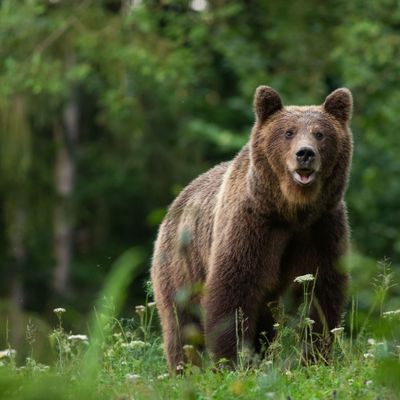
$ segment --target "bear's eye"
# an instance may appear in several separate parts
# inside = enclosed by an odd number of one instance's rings
[[[319,132],[317,132],[314,134],[316,139],[318,140],[322,140],[324,138],[324,134],[323,133],[318,131]]]
[[[285,137],[288,139],[292,138],[294,135],[294,131],[289,129],[289,131],[288,129],[285,133]]]

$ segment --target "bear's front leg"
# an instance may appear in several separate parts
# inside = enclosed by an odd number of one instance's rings
[[[248,224],[244,235],[237,235],[240,230],[236,227],[233,235],[220,235],[224,238],[214,247],[206,283],[206,291],[202,303],[204,315],[204,323],[206,345],[214,360],[227,359],[235,365],[237,361],[238,352],[245,347],[253,347],[259,317],[263,307],[266,294],[273,292],[278,283],[279,277],[280,260],[288,237],[288,231],[276,229],[266,229],[255,224]]]
[[[332,342],[332,335],[331,330],[340,325],[345,302],[348,283],[348,275],[341,264],[341,259],[346,253],[348,246],[348,228],[346,215],[344,207],[340,206],[339,208],[319,220],[312,230],[315,244],[314,260],[314,264],[317,268],[313,303],[310,316],[315,322],[313,329],[315,336],[316,349],[320,356],[326,360],[329,355]]]
[[[221,271],[209,278],[203,305],[205,316],[205,333],[206,345],[214,360],[226,359],[236,364],[239,351],[243,350],[243,346],[249,347],[254,339],[258,313],[262,296],[260,296],[260,286],[261,276],[258,281],[246,276],[237,270],[233,273],[230,271]]]
[[[348,282],[348,275],[342,271],[338,270],[336,265],[332,264],[329,269],[322,272],[317,275],[314,293],[314,298],[310,318],[315,321],[312,331],[314,336],[315,353],[314,358],[328,359],[332,343],[332,329],[340,326],[342,314],[346,297],[347,286]]]

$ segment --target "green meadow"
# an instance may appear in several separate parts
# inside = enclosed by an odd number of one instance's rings
[[[313,294],[313,277],[305,275],[293,283],[303,286],[305,300],[294,315],[286,314],[283,303],[276,309],[276,336],[273,342],[264,346],[262,357],[244,349],[239,352],[238,363],[236,370],[224,368],[222,364],[214,364],[202,353],[203,367],[188,365],[177,375],[168,372],[158,325],[155,304],[151,299],[151,285],[145,285],[146,301],[132,308],[130,318],[117,318],[125,298],[127,285],[134,275],[143,255],[138,249],[131,249],[123,254],[113,267],[91,316],[88,327],[88,334],[66,330],[63,321],[69,310],[60,307],[54,308],[54,326],[47,338],[47,351],[52,353],[52,361],[46,365],[35,358],[36,329],[34,322],[27,323],[25,335],[27,353],[24,358],[18,357],[18,349],[6,348],[0,354],[0,397],[6,399],[213,399],[241,398],[250,399],[397,399],[400,388],[400,347],[399,334],[400,310],[387,310],[386,301],[393,284],[393,275],[388,264],[382,263],[378,266],[380,273],[375,277],[373,301],[366,315],[357,309],[357,299],[353,298],[342,326],[333,330],[333,351],[328,361],[317,356],[311,361],[304,357],[302,350],[307,345],[312,352],[312,341],[308,340],[313,322],[307,315]]]

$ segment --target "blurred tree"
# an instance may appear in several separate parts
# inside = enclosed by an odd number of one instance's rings
[[[54,139],[56,148],[55,165],[55,184],[56,192],[59,197],[54,210],[54,250],[56,265],[55,265],[53,286],[56,292],[65,296],[68,292],[71,264],[73,253],[73,246],[74,224],[75,220],[72,208],[72,199],[75,190],[76,162],[77,142],[79,134],[79,109],[77,96],[75,88],[73,86],[70,90],[70,96],[64,107],[62,120],[60,126],[60,122],[55,122],[54,131]],[[67,60],[66,64],[69,69],[74,68],[75,60],[74,54],[72,52],[67,55]]]
[[[365,3],[360,1],[343,2],[343,22],[336,32],[336,40],[339,44],[332,53],[332,60],[338,65],[337,74],[353,89],[355,98],[355,111],[354,126],[356,147],[349,196],[350,216],[353,222],[355,242],[362,252],[372,257],[389,257],[398,264],[400,260],[400,209],[398,203],[400,196],[399,176],[400,172],[399,141],[397,132],[400,128],[400,115],[397,109],[400,101],[400,77],[399,72],[400,46],[400,6],[398,2],[390,0],[376,0]]]
[[[24,303],[23,277],[27,272],[26,268],[27,254],[26,242],[27,230],[27,204],[24,195],[24,187],[27,183],[27,172],[29,168],[31,159],[31,133],[26,114],[26,103],[23,96],[15,95],[10,98],[8,103],[2,101],[0,107],[1,135],[0,158],[1,184],[6,189],[3,193],[3,204],[4,220],[6,227],[6,248],[4,254],[3,262],[10,271],[7,282],[12,310],[10,317],[10,323],[17,328],[12,333],[12,340],[19,340],[23,328],[20,323],[21,319],[21,313]]]

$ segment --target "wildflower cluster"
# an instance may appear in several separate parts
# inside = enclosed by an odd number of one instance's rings
[[[387,311],[382,313],[383,318],[390,318],[399,317],[400,315],[400,309],[396,309],[398,310]]]
[[[295,284],[296,283],[302,283],[314,281],[315,277],[311,274],[304,274],[306,275],[298,276],[294,279]]]
[[[15,358],[16,354],[16,350],[14,349],[7,349],[0,351],[0,359],[11,359]]]

